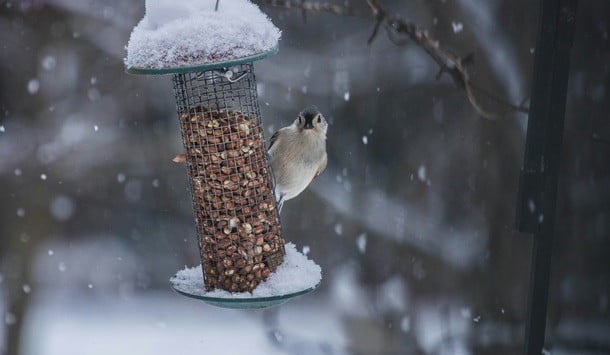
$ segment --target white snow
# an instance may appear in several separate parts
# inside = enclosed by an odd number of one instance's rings
[[[343,97],[345,102],[349,101],[350,97],[350,92],[348,91],[346,92],[345,92]]]
[[[418,179],[423,182],[426,181],[426,168],[424,165],[420,165],[418,168],[417,175],[418,175]]]
[[[39,80],[35,79],[31,79],[28,83],[27,85],[27,89],[30,94],[35,94],[39,91],[40,85],[40,84]]]
[[[293,243],[288,243],[285,245],[286,255],[284,261],[267,279],[256,287],[252,293],[247,292],[233,293],[223,290],[204,291],[203,276],[200,265],[190,268],[186,268],[177,272],[170,280],[174,287],[182,291],[187,293],[201,296],[223,298],[253,298],[270,297],[288,294],[301,291],[315,286],[321,282],[321,268],[314,262],[298,251]]]
[[[405,316],[401,319],[400,326],[401,330],[405,333],[407,333],[410,331],[411,325],[410,318],[409,316]]]
[[[396,275],[390,278],[377,287],[376,302],[376,308],[383,312],[398,314],[404,313],[407,309],[410,299],[408,286],[400,276]]]
[[[368,143],[368,138],[365,134],[363,137],[362,135],[362,141],[364,145],[367,145]]]
[[[365,233],[361,233],[357,238],[357,247],[361,254],[363,254],[366,252],[367,238],[367,234]]]
[[[472,314],[470,308],[464,307],[460,309],[460,313],[463,318],[471,318],[472,316]]]
[[[40,179],[44,181],[45,180],[47,179],[47,175],[43,173],[40,175]]]
[[[99,126],[98,125],[94,125],[94,130],[96,133],[99,129]]]
[[[247,0],[220,0],[218,11],[214,11],[216,0],[147,0],[145,16],[132,31],[127,47],[127,56],[124,62],[129,67],[155,69],[197,65],[241,58],[266,52],[277,46],[281,33],[258,7]]]
[[[5,128],[4,125],[0,125],[0,132],[4,133],[5,132]]]
[[[117,175],[117,180],[120,184],[121,183],[125,182],[126,178],[125,174],[121,173],[120,173],[118,174]]]
[[[536,208],[535,203],[532,199],[529,199],[528,202],[528,208],[531,214],[532,213],[534,212]]]
[[[458,33],[462,31],[463,29],[463,24],[460,22],[454,21],[451,23],[452,27],[454,33]]]
[[[56,66],[56,59],[52,56],[48,55],[44,57],[42,61],[42,65],[45,70],[51,70],[55,68]]]
[[[18,217],[22,217],[23,218],[25,216],[26,212],[24,208],[18,208],[16,213]]]
[[[67,269],[67,267],[65,263],[64,262],[60,262],[58,265],[58,270],[61,272],[65,272]]]
[[[50,205],[50,211],[55,220],[62,222],[70,219],[73,215],[75,211],[75,204],[72,198],[64,195],[60,195],[55,197],[52,201]]]
[[[337,235],[342,235],[343,233],[343,227],[341,223],[337,223],[336,225],[335,223],[334,230]]]
[[[5,315],[4,320],[5,318],[5,324],[11,326],[9,325],[14,325],[16,322],[16,317],[13,313],[9,312],[6,312]]]

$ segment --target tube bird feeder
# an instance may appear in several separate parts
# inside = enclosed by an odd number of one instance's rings
[[[206,290],[219,288],[233,292],[251,291],[282,263],[284,254],[284,246],[278,214],[275,204],[271,171],[266,156],[252,60],[248,58],[222,64],[222,68],[203,67],[191,72],[173,74],[174,87],[191,188]]]
[[[223,290],[231,292],[251,292],[283,263],[285,253],[284,240],[274,194],[273,176],[266,152],[253,63],[276,53],[279,32],[260,10],[248,1],[236,0],[217,2],[209,0],[186,3],[181,10],[175,3],[148,0],[146,4],[146,15],[133,31],[127,48],[126,69],[127,73],[148,75],[171,74],[189,178],[202,267],[205,291]],[[198,297],[216,305],[234,308],[257,308],[270,304],[251,301],[242,306],[234,302],[224,303],[213,298]],[[172,6],[170,14],[165,6]],[[189,295],[187,291],[177,290],[181,293]],[[300,290],[296,295],[308,290]]]

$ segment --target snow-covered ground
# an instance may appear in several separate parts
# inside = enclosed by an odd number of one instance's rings
[[[196,353],[215,354],[294,354],[299,349],[306,349],[308,354],[323,354],[325,349],[332,349],[333,353],[342,353],[346,343],[343,328],[335,313],[317,304],[297,301],[282,307],[276,328],[265,319],[274,319],[261,311],[245,311],[221,309],[169,292],[136,293],[126,298],[104,297],[88,291],[83,294],[55,291],[34,299],[34,303],[28,315],[25,331],[25,355],[102,355],[113,354],[118,355],[192,354]]]

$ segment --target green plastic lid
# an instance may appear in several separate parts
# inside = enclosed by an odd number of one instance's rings
[[[156,69],[147,68],[129,67],[125,68],[128,74],[141,75],[155,75],[176,74],[192,72],[198,72],[231,67],[237,65],[248,63],[263,59],[273,55],[279,51],[277,46],[268,51],[254,55],[230,60],[215,62],[192,66],[172,67]]]

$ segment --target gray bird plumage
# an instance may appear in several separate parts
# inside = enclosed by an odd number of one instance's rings
[[[269,148],[270,161],[275,179],[275,195],[278,202],[278,208],[280,212],[284,202],[297,196],[310,184],[312,180],[324,170],[327,164],[326,141],[326,134],[328,125],[324,117],[315,106],[309,106],[300,112],[296,120],[289,126],[282,128],[272,135]]]

